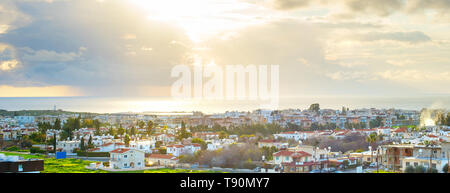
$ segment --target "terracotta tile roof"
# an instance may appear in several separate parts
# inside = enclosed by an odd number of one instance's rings
[[[179,148],[183,148],[184,146],[185,145],[177,144],[175,145],[169,145],[166,147],[172,147]]]
[[[397,133],[403,132],[401,133],[406,133],[407,131],[407,129],[405,128],[399,128],[393,131]]]
[[[295,151],[282,150],[282,151],[277,152],[272,156],[284,156],[297,157],[301,157],[310,156],[312,155],[306,152],[302,151],[293,152]]]
[[[283,132],[280,134],[295,134],[297,132],[293,131],[289,131],[287,132]]]
[[[275,140],[267,139],[265,140],[261,140],[258,142],[263,143],[275,143],[276,141]]]
[[[113,153],[124,153],[130,150],[130,149],[123,148],[120,148],[116,149],[110,152]]]
[[[151,158],[162,159],[169,159],[176,160],[177,158],[175,156],[166,154],[151,154],[147,157]]]

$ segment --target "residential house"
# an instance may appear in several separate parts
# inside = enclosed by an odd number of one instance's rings
[[[141,150],[125,148],[119,148],[110,152],[110,166],[111,168],[120,169],[126,169],[130,168],[141,169],[145,167],[145,152],[141,151]]]
[[[164,167],[173,166],[177,164],[178,164],[178,159],[176,156],[165,154],[151,154],[146,157],[147,163],[149,165],[166,166]]]

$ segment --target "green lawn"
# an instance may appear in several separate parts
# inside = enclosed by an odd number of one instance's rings
[[[33,158],[42,159],[44,160],[44,170],[40,173],[221,173],[216,171],[204,170],[198,170],[176,169],[156,169],[146,170],[130,171],[116,172],[112,172],[101,170],[91,170],[84,168],[91,163],[95,163],[95,161],[86,161],[79,159],[61,159],[49,158],[44,155],[33,155],[25,154],[10,152],[0,152],[6,155],[14,155],[23,157],[27,159]]]
[[[7,152],[0,152],[0,153],[4,153],[6,155],[15,155],[23,157],[27,159],[32,158],[43,159],[44,161],[44,171],[41,171],[41,173],[107,173],[106,171],[96,170],[90,170],[85,168],[86,165],[87,167],[90,163],[94,163],[94,161],[86,161],[78,159],[61,159],[49,158],[43,155],[30,155],[17,153]]]

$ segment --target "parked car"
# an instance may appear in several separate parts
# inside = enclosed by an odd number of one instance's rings
[[[368,166],[371,167],[376,167],[377,164],[376,163],[372,163]]]
[[[308,173],[321,173],[321,170],[317,169],[313,169],[315,170],[312,170]]]

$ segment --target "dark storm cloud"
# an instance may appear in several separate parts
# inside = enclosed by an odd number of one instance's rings
[[[170,75],[171,67],[181,61],[187,51],[185,47],[178,46],[171,43],[172,41],[189,42],[183,31],[171,25],[148,20],[145,13],[125,8],[124,1],[112,0],[101,3],[88,0],[79,0],[75,1],[21,1],[16,3],[17,11],[25,12],[28,17],[32,18],[32,22],[0,36],[0,43],[11,45],[16,51],[16,59],[21,63],[13,70],[4,72],[0,78],[0,84],[21,86],[58,85],[100,87],[120,87],[146,85],[165,86],[171,82]],[[126,35],[134,37],[130,39]]]

